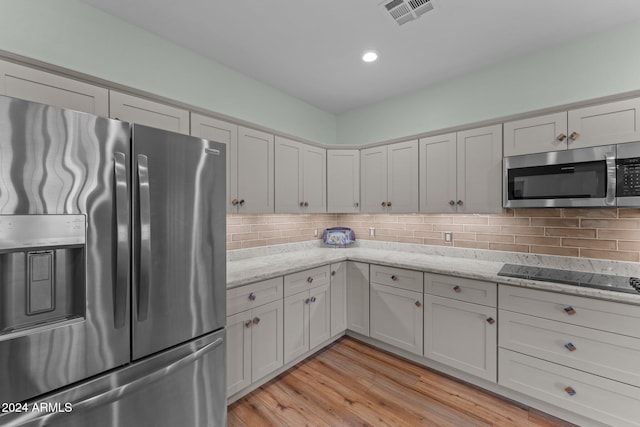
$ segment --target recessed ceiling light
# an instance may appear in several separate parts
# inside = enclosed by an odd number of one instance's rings
[[[378,55],[377,52],[373,51],[367,51],[362,55],[362,59],[364,62],[368,62],[368,63],[376,61],[378,59]]]

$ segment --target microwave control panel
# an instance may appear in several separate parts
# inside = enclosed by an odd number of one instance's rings
[[[640,196],[640,157],[633,158],[616,159],[617,177],[617,187],[616,195],[619,197],[635,197]]]

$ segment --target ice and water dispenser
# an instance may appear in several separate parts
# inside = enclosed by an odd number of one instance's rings
[[[85,313],[86,241],[86,223],[84,215],[0,215],[0,335],[16,332],[74,318],[84,317]]]

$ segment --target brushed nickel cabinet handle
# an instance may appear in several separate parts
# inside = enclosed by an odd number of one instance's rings
[[[454,206],[456,203],[454,200],[449,200],[449,205]]]
[[[251,328],[252,324],[252,320],[247,320],[245,323],[245,327],[247,328]]]
[[[245,200],[243,199],[242,198],[239,202],[240,206],[243,206],[245,204]]]
[[[381,204],[382,207],[386,207],[387,206],[387,202],[383,201]]]
[[[313,296],[310,301],[311,303],[315,303],[316,302],[316,298],[317,297]]]
[[[304,207],[308,207],[309,206],[309,202],[307,201],[304,202]]]
[[[300,201],[299,204],[300,207],[303,207],[304,206],[304,202],[302,201]]]
[[[577,348],[570,342],[564,345],[564,346],[568,351],[572,352],[576,350]]]
[[[569,137],[569,139],[571,139],[573,141],[577,140],[580,136],[581,135],[577,132],[572,132]]]
[[[308,284],[309,283],[312,283],[313,281],[313,277],[309,276],[307,279]]]
[[[392,202],[388,201],[387,203],[387,207],[391,207],[392,206]]]
[[[256,300],[256,296],[255,293],[251,292],[248,297],[248,298],[250,301],[254,301]]]
[[[491,317],[490,317],[485,320],[491,325],[493,325],[495,323],[495,319],[494,319]]]
[[[460,286],[457,285],[453,287],[454,292],[459,293],[461,293],[462,290]]]
[[[561,141],[561,142],[564,141],[567,137],[564,133],[560,133],[556,138],[556,140]]]
[[[455,203],[459,206],[461,206],[465,203],[461,200],[459,200]]]
[[[568,315],[572,315],[576,314],[576,311],[573,307],[569,306],[568,306],[563,309]]]
[[[239,204],[239,200],[236,198],[231,201],[231,202],[233,206],[237,206]]]
[[[416,307],[421,307],[422,305],[422,303],[421,302],[417,300],[418,301],[414,301],[416,302],[414,303]]]
[[[331,273],[331,276],[335,276],[336,275],[336,271],[334,269]]]
[[[310,304],[311,300],[310,298],[306,298],[304,301],[305,304]]]
[[[392,281],[397,281],[398,279],[399,278],[395,275],[392,275],[391,278]]]
[[[564,391],[570,396],[574,396],[576,393],[575,389],[569,386],[564,389]]]
[[[255,317],[253,320],[253,324],[256,325],[258,325],[260,323],[261,319],[259,317]]]

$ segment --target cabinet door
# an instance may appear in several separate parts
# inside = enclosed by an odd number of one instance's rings
[[[327,150],[327,194],[328,212],[333,213],[355,213],[359,212],[360,198],[360,154],[359,150]]]
[[[365,336],[369,336],[369,310],[370,306],[369,283],[369,265],[365,263],[349,261],[347,263],[347,329],[358,333]]]
[[[498,213],[502,211],[502,125],[491,126],[459,132],[457,136],[457,193],[458,201],[457,212],[484,213]]]
[[[250,385],[252,380],[251,371],[252,356],[251,345],[251,333],[252,319],[250,310],[227,317],[227,397],[232,395]]]
[[[387,200],[390,205],[387,211],[395,213],[413,213],[418,212],[418,197],[419,193],[418,188],[418,141],[414,140],[401,143],[388,145],[388,177],[387,188],[388,193]]]
[[[131,123],[135,123],[188,135],[190,133],[189,124],[189,111],[134,96],[114,91],[110,91],[110,117]]]
[[[425,294],[424,339],[424,356],[439,362],[493,382],[497,382],[497,333],[496,312],[495,308]]]
[[[191,135],[196,137],[210,140],[226,144],[227,152],[226,163],[227,191],[226,204],[228,213],[235,213],[238,209],[232,204],[232,200],[237,199],[237,146],[238,126],[234,124],[206,116],[195,113],[191,113]]]
[[[109,117],[109,97],[107,89],[35,69],[4,61],[0,61],[0,94],[21,99],[93,114],[104,117]]]
[[[423,355],[423,294],[393,287],[371,283],[370,289],[371,293],[370,299],[371,337],[416,354]]]
[[[326,149],[315,147],[302,144],[302,177],[303,199],[305,204],[304,213],[322,213],[326,212]]]
[[[638,141],[640,137],[640,98],[631,99],[604,104],[568,111],[569,148],[578,148]],[[573,140],[571,136],[575,132],[579,135],[575,135]]]
[[[286,321],[284,325],[284,363],[288,363],[309,350],[309,309],[310,299],[309,292],[305,291],[288,297],[284,299],[284,314]]]
[[[282,299],[256,308],[252,310],[251,341],[251,361],[252,383],[277,369],[283,366],[283,327],[284,323],[283,306]]]
[[[240,202],[238,208],[238,213],[274,213],[274,138],[271,134],[239,126],[238,133],[238,198]]]
[[[331,278],[330,287],[331,303],[330,305],[331,319],[330,323],[331,327],[331,336],[334,336],[343,332],[347,329],[347,262],[345,261],[331,265]]]
[[[361,177],[361,212],[387,212],[387,208],[381,204],[387,201],[387,146],[380,146],[361,150],[360,155]]]
[[[301,143],[276,136],[275,141],[275,212],[282,213],[298,213],[303,211],[303,194],[302,181],[303,165],[301,152],[303,148]]]
[[[563,150],[567,149],[567,112],[561,112],[547,115],[504,123],[504,140],[503,144],[505,157],[518,155]]]
[[[419,162],[420,212],[439,213],[445,213],[456,212],[456,170],[457,166],[456,159],[456,133],[419,139]]]
[[[310,300],[308,305],[309,317],[309,349],[313,349],[331,337],[331,307],[330,284],[312,289],[309,293]]]

